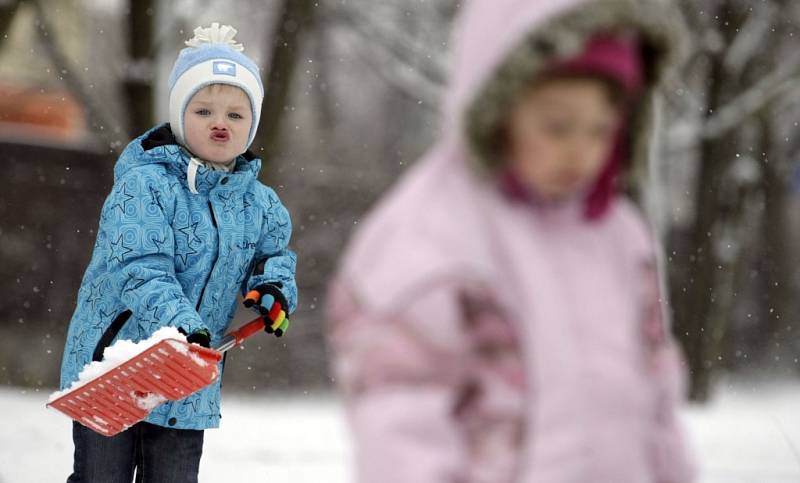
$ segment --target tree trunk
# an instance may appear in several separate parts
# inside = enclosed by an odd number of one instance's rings
[[[265,165],[273,157],[277,149],[281,123],[287,113],[287,104],[290,98],[292,81],[299,56],[302,51],[302,36],[312,26],[315,3],[311,0],[284,0],[281,12],[277,19],[272,44],[269,67],[266,74],[264,101],[262,107],[259,130],[256,140],[264,150],[259,153]]]
[[[743,258],[742,253],[752,236],[746,226],[755,218],[754,201],[755,187],[750,181],[737,179],[729,170],[732,162],[737,159],[739,145],[742,141],[745,126],[738,126],[718,136],[702,139],[699,149],[700,166],[694,191],[695,219],[690,232],[687,275],[680,290],[672,290],[679,297],[676,301],[676,332],[686,350],[691,375],[690,399],[703,402],[708,399],[715,369],[722,364],[723,344],[736,301]],[[710,119],[743,89],[744,82],[741,76],[730,75],[726,67],[726,50],[706,53],[708,65],[705,118]],[[706,18],[715,19],[712,24],[697,26],[702,29],[717,29],[724,45],[730,45],[748,15],[748,11],[732,1],[719,1]]]
[[[700,165],[695,192],[696,217],[691,231],[688,274],[685,288],[676,319],[677,333],[685,347],[691,372],[690,399],[704,402],[709,396],[712,374],[722,350],[722,342],[731,305],[730,293],[724,293],[733,288],[729,285],[735,280],[735,268],[718,259],[714,245],[715,238],[723,235],[719,230],[724,223],[735,223],[737,216],[735,207],[722,205],[721,194],[724,174],[731,160],[735,159],[736,133],[732,132],[720,138],[703,140],[700,149]],[[710,56],[708,103],[705,116],[710,117],[722,106],[726,98],[726,92],[731,92],[730,79],[726,76],[721,54]]]
[[[123,85],[128,114],[128,132],[131,137],[136,137],[152,126],[154,121],[153,90],[153,67],[152,56],[154,21],[154,0],[129,0],[128,25],[128,47],[129,57]]]
[[[763,168],[763,183],[764,211],[762,219],[762,248],[760,268],[762,280],[762,309],[763,333],[768,337],[762,342],[770,345],[779,344],[783,335],[791,334],[793,330],[793,320],[791,280],[795,260],[790,245],[788,229],[789,222],[786,218],[787,196],[787,180],[782,163],[787,157],[784,153],[780,153],[773,135],[775,128],[771,113],[763,113],[759,121],[759,127],[764,157]]]

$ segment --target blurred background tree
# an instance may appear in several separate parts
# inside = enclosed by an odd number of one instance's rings
[[[738,0],[717,0],[701,2],[682,2],[691,31],[689,60],[667,93],[672,104],[663,165],[672,188],[663,205],[672,210],[668,242],[668,255],[676,331],[686,350],[692,375],[691,395],[694,400],[707,400],[717,368],[740,369],[762,365],[796,368],[797,335],[794,330],[798,307],[791,294],[797,290],[796,269],[798,257],[791,240],[797,233],[788,214],[794,199],[791,184],[798,148],[789,119],[797,113],[796,97],[800,70],[800,58],[794,48],[799,10],[795,2],[772,0],[759,3],[757,8],[750,2]]]

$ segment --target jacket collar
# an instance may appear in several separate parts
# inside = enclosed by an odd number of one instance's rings
[[[177,177],[183,187],[193,193],[200,194],[207,196],[210,191],[218,186],[227,190],[244,190],[253,180],[258,178],[262,161],[249,150],[236,158],[235,166],[232,172],[226,172],[209,169],[196,159],[192,155],[187,149],[178,143],[168,123],[156,127],[142,135],[139,142],[132,147],[139,152],[137,157],[143,164],[156,163],[164,164],[166,169]]]

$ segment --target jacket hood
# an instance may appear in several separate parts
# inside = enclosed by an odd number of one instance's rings
[[[450,85],[445,103],[443,132],[439,140],[378,203],[353,237],[341,263],[340,275],[351,283],[361,302],[379,310],[393,310],[401,305],[408,294],[429,283],[449,277],[479,280],[499,279],[525,266],[518,260],[509,260],[497,246],[526,242],[531,233],[519,233],[534,220],[544,230],[583,229],[584,220],[578,203],[535,209],[540,216],[530,217],[530,209],[510,205],[494,182],[488,182],[492,164],[483,161],[481,134],[474,132],[470,114],[482,111],[481,122],[501,119],[501,108],[515,94],[514,88],[502,89],[507,77],[526,81],[538,71],[583,51],[582,43],[599,33],[624,25],[637,26],[647,50],[648,69],[644,97],[650,98],[667,65],[677,53],[671,46],[681,19],[666,0],[474,0],[464,6],[455,31]],[[643,162],[653,116],[649,101],[642,100],[637,114],[639,159]],[[600,225],[634,224],[636,210],[621,198]],[[521,52],[532,42],[541,48],[527,56]]]
[[[465,5],[454,37],[455,51],[444,115],[444,131],[461,146],[482,172],[491,171],[501,163],[496,146],[497,133],[511,105],[530,81],[547,69],[580,54],[594,36],[601,33],[616,33],[635,34],[639,39],[644,65],[643,92],[629,122],[628,143],[631,163],[638,167],[646,165],[647,148],[655,114],[652,109],[656,87],[667,73],[667,67],[676,64],[682,55],[683,21],[675,5],[669,0],[475,0]]]

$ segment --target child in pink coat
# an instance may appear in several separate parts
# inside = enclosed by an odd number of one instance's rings
[[[680,19],[664,0],[475,0],[466,4],[458,27],[442,139],[381,202],[355,234],[330,290],[331,341],[336,379],[343,391],[355,443],[356,473],[360,482],[690,483],[694,473],[674,410],[683,396],[684,365],[663,318],[654,241],[640,210],[623,194],[622,183],[647,154],[654,88],[671,59]]]

